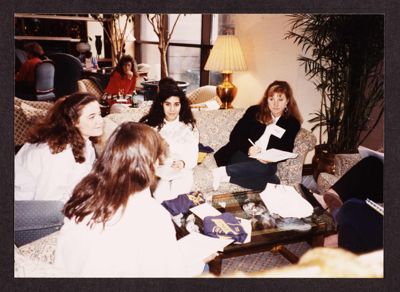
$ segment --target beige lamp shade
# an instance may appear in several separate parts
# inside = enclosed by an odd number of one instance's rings
[[[233,71],[243,71],[247,70],[247,68],[243,54],[240,45],[239,41],[237,37],[233,35],[219,35],[212,49],[209,57],[204,68],[206,70],[214,71],[218,71],[224,73],[230,73]]]

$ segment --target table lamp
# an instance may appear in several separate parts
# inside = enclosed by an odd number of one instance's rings
[[[219,85],[217,87],[216,91],[222,102],[221,110],[222,109],[232,108],[231,104],[233,101],[237,92],[237,87],[232,82],[232,71],[245,71],[247,68],[238,38],[233,35],[219,35],[211,51],[208,59],[204,68],[206,70],[223,72],[223,82]]]

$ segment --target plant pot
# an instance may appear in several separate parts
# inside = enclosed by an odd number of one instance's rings
[[[144,100],[153,100],[156,98],[158,89],[158,82],[160,81],[154,80],[149,80],[141,83],[143,86],[144,96]],[[186,92],[186,90],[189,85],[189,83],[184,81],[175,81],[178,83],[178,87],[184,92]]]

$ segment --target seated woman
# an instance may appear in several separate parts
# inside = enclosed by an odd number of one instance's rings
[[[123,55],[119,61],[116,67],[111,74],[109,82],[104,92],[111,95],[131,95],[135,90],[137,75],[137,66],[135,60],[129,55]]]
[[[167,77],[160,80],[159,85],[159,91],[156,99],[153,103],[148,114],[143,117],[140,121],[145,123],[156,129],[169,146],[169,156],[165,163],[166,169],[173,170],[177,175],[173,177],[161,177],[153,196],[160,202],[174,198],[180,194],[187,193],[191,191],[193,183],[193,174],[192,170],[197,164],[199,136],[194,117],[190,108],[188,99],[183,91],[179,89],[177,83],[171,78]]]
[[[74,187],[90,170],[95,159],[95,152],[92,143],[94,137],[102,136],[103,130],[103,120],[100,114],[99,104],[94,96],[84,93],[78,93],[58,99],[45,118],[40,120],[30,129],[28,141],[19,151],[15,157],[15,200],[55,200],[64,202],[68,200]]]
[[[40,45],[36,42],[32,42],[25,45],[24,49],[27,53],[27,59],[21,66],[15,77],[16,84],[15,85],[16,95],[19,96],[23,95],[25,93],[31,93],[35,92],[35,73],[36,65],[42,62],[42,60],[47,59],[44,55],[44,51]]]
[[[295,138],[299,130],[302,119],[290,86],[286,81],[275,81],[269,85],[264,94],[263,98],[259,104],[248,108],[243,117],[238,121],[231,133],[229,142],[215,153],[214,157],[219,167],[213,170],[213,186],[214,190],[218,189],[221,182],[230,182],[246,188],[261,190],[265,188],[267,183],[279,183],[279,179],[275,174],[277,170],[277,163],[273,163],[256,159],[249,157],[268,149],[274,148],[280,150],[291,152],[293,150]]]
[[[368,198],[377,203],[383,203],[383,162],[376,157],[368,156],[357,163],[338,180],[323,196],[323,198],[335,220],[338,226],[338,245],[341,247],[356,253],[360,253],[369,252],[383,247],[383,216],[369,206],[365,201]]]
[[[71,198],[64,207],[65,223],[60,232],[55,253],[55,266],[69,273],[83,277],[179,277],[192,276],[202,272],[205,263],[199,263],[197,270],[189,271],[176,239],[175,230],[168,211],[151,197],[150,186],[156,182],[155,171],[158,161],[162,161],[165,151],[165,146],[159,134],[147,125],[131,122],[125,122],[118,126],[108,140],[104,150],[94,165],[93,169],[76,187]]]

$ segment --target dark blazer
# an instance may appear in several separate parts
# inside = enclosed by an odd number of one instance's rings
[[[254,142],[260,138],[266,129],[266,125],[259,122],[256,118],[256,114],[258,110],[258,105],[256,105],[248,108],[244,115],[237,123],[231,132],[229,142],[218,150],[214,155],[216,161],[218,166],[226,166],[235,152],[240,151],[246,154],[248,153],[248,149],[252,146],[248,139],[250,139]],[[268,149],[273,148],[290,152],[293,150],[295,138],[300,128],[300,124],[298,120],[292,116],[287,117],[281,116],[276,124],[278,126],[286,130],[281,139],[271,134],[267,148]]]

